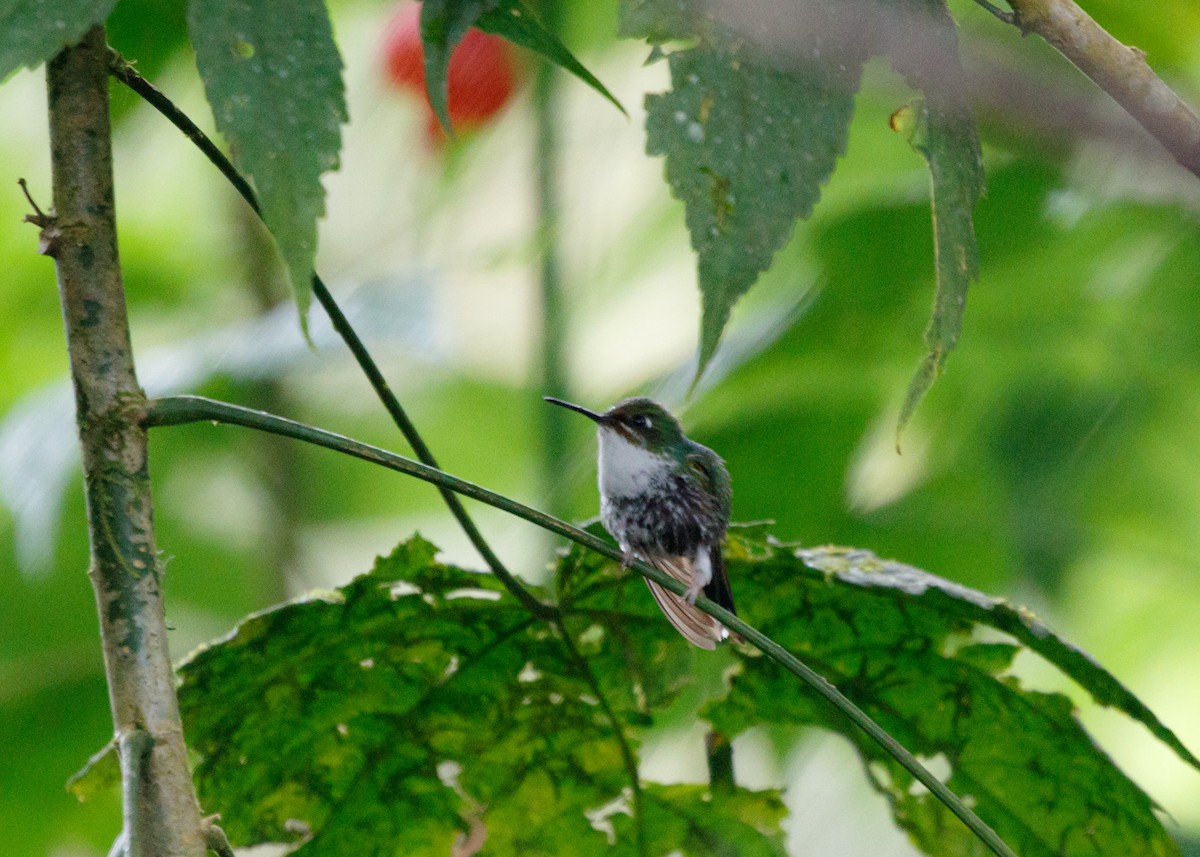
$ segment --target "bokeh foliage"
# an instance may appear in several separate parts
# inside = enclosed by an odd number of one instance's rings
[[[1198,411],[1197,207],[1190,183],[1146,147],[1128,146],[1120,122],[1064,129],[1036,103],[980,110],[989,187],[975,217],[982,271],[955,360],[906,433],[904,456],[889,460],[896,417],[928,318],[934,265],[926,167],[883,123],[911,94],[879,65],[869,63],[846,153],[812,218],[783,251],[746,308],[771,307],[780,285],[818,283],[802,315],[699,399],[685,419],[694,436],[724,454],[735,477],[735,518],[773,518],[782,537],[865,545],[991,592],[1023,592],[1141,694],[1194,747],[1196,640],[1190,606],[1200,598],[1194,566],[1200,498],[1193,429]],[[261,446],[232,431],[195,428],[155,436],[153,465],[161,543],[170,556],[166,584],[178,651],[227,630],[241,615],[279,600],[284,584],[269,534],[293,526],[311,548],[298,586],[350,573],[340,554],[388,551],[399,535],[445,518],[432,491],[301,449],[290,489],[300,512],[289,521],[271,503]],[[67,845],[103,854],[118,818],[111,800],[78,805],[61,788],[68,774],[108,736],[92,601],[82,576],[87,554],[77,485],[69,493],[51,569],[30,578],[18,570],[11,521],[0,532],[6,591],[0,652],[0,736],[19,751],[0,770],[0,824],[13,851],[39,854]],[[257,311],[237,284],[240,265],[226,194],[170,134],[145,142],[156,120],[132,108],[118,129],[118,212],[138,346],[172,342]],[[428,340],[413,336],[389,355],[397,386],[448,469],[513,493],[531,493],[535,391],[510,374],[426,352]],[[6,348],[0,351],[0,407],[6,411],[65,370],[50,264],[34,255],[32,230],[16,226],[25,205],[15,193],[0,196],[0,253],[7,262],[0,305]],[[600,265],[580,268],[575,342],[595,341],[596,308],[616,305],[632,287],[605,279],[610,266],[632,276],[673,277],[655,265],[687,227],[660,187],[645,212]],[[394,433],[363,403],[370,395],[326,352],[298,374],[279,369],[294,415],[394,447]],[[1175,0],[1149,16],[1125,4],[1097,0],[1088,10],[1188,92],[1197,75],[1192,44],[1200,24],[1194,4]],[[0,133],[0,154],[46,195],[40,82],[23,73],[0,89],[4,115],[27,117]],[[964,25],[963,60],[998,50],[1038,70],[1038,87],[1073,86],[1072,70],[964,2],[952,10]],[[571,11],[566,43],[611,57],[616,7],[601,3]],[[494,184],[464,185],[451,186],[424,214],[453,222],[464,206],[487,210],[510,201]],[[1135,777],[1194,831],[1189,788],[1142,765]],[[590,440],[580,429],[573,509],[580,516],[594,513]],[[493,174],[524,169],[520,146],[508,150],[481,140],[460,150],[462,159],[488,154]],[[221,374],[200,391],[257,404],[250,382]],[[652,379],[632,372],[618,389],[593,383],[587,366],[575,374],[600,404]],[[371,41],[339,25],[349,67],[370,63]],[[573,198],[582,227],[569,240],[578,259],[591,259],[585,199]],[[417,157],[385,133],[373,143],[373,157]],[[491,527],[519,557],[528,536],[497,520]],[[176,56],[171,80],[197,92],[196,77]],[[628,151],[611,144],[605,162],[641,158],[639,138]],[[381,12],[345,2],[336,14],[359,21]],[[1071,94],[1103,116],[1104,101],[1076,85]],[[602,347],[624,356],[642,345],[615,336]],[[407,291],[422,308],[435,303],[420,286]],[[144,5],[122,0],[114,15],[131,16]],[[404,192],[379,181],[393,209]],[[666,328],[680,308],[655,320]]]

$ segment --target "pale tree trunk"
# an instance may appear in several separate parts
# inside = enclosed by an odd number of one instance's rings
[[[203,857],[205,846],[198,805],[190,775],[168,651],[159,566],[155,546],[144,415],[145,399],[135,375],[117,248],[114,209],[106,45],[103,28],[96,27],[78,45],[67,48],[48,64],[47,72],[55,217],[45,226],[45,251],[55,259],[77,406],[77,421],[82,451],[91,549],[90,576],[96,596],[113,720],[121,758],[125,813],[125,849],[130,856]]]

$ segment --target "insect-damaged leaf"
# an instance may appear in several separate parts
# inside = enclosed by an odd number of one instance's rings
[[[200,72],[218,128],[228,141],[239,170],[253,180],[265,222],[277,241],[304,321],[311,294],[311,280],[317,241],[317,221],[324,213],[324,191],[320,180],[323,173],[339,166],[340,126],[347,118],[341,74],[342,64],[333,37],[329,18],[322,0],[266,0],[190,0],[188,22]]]
[[[239,845],[287,838],[289,828],[308,831],[302,854],[443,853],[457,834],[483,837],[486,854],[631,854],[637,851],[628,763],[612,725],[615,717],[633,755],[641,732],[690,685],[698,656],[665,622],[637,577],[576,548],[559,559],[556,588],[580,658],[543,621],[534,619],[489,577],[436,563],[434,547],[416,537],[338,592],[251,617],[226,639],[197,653],[182,669],[181,703],[190,745],[203,756],[195,775],[205,808],[224,813],[226,829]],[[1021,608],[864,551],[833,548],[794,550],[772,543],[762,530],[734,529],[727,552],[741,613],[826,675],[913,752],[949,765],[948,783],[1021,855],[1175,854],[1148,797],[1090,740],[1064,696],[1023,691],[1006,669],[1023,645],[1064,671],[1097,699],[1137,718],[1193,765],[1197,760],[1116,679]],[[764,724],[814,724],[846,735],[865,757],[873,784],[891,798],[898,823],[931,855],[975,853],[965,828],[847,722],[769,661],[738,648],[742,663],[726,698],[709,704],[704,715],[727,737]],[[686,855],[781,854],[778,794],[732,788],[642,786],[642,834],[652,854],[676,848]],[[1012,641],[978,642],[968,633],[977,625],[1003,631]]]
[[[684,202],[692,244],[697,253],[703,307],[698,375],[712,358],[734,303],[752,286],[791,234],[796,218],[809,216],[845,145],[862,59],[848,55],[835,64],[797,63],[782,69],[749,51],[712,42],[669,54],[672,90],[647,96],[647,152],[666,157],[665,174],[674,194]]]
[[[880,560],[866,551],[832,548],[793,550],[752,540],[734,542],[728,563],[741,610],[761,629],[831,681],[919,758],[949,765],[948,785],[1022,857],[1061,855],[1168,855],[1177,853],[1148,796],[1115,766],[1075,719],[1071,701],[1061,695],[1025,691],[1007,670],[1022,644],[1037,651],[1104,702],[1114,704],[1139,719],[1179,752],[1183,746],[1110,675],[1023,610],[908,566]],[[973,854],[982,851],[966,828],[908,774],[828,706],[811,695],[779,692],[783,672],[760,658],[747,659],[726,700],[709,705],[706,717],[729,737],[762,723],[821,726],[846,736],[863,756],[873,786],[888,797],[897,822],[927,855]],[[1013,642],[978,642],[969,632],[980,624],[1011,633]]]
[[[577,660],[552,627],[530,615],[489,577],[434,562],[434,546],[415,537],[378,562],[373,570],[337,592],[250,617],[229,637],[196,653],[181,669],[180,701],[189,743],[202,757],[194,772],[203,805],[223,814],[222,826],[237,845],[292,839],[292,829],[306,831],[301,855],[445,855],[458,834],[482,837],[486,854],[624,855],[637,853],[629,801],[632,779],[609,710],[637,752],[637,725],[651,722],[651,712],[670,703],[689,680],[678,657],[690,654],[642,590],[640,609],[601,625],[584,615],[569,623],[583,661]],[[707,800],[714,812],[704,815],[696,791],[646,789],[645,818],[689,818],[690,841],[672,844],[688,855],[767,854],[779,835],[778,795],[741,790]],[[594,610],[605,610],[627,586],[641,584],[608,564],[574,553],[558,569],[566,589]],[[607,811],[615,840],[596,819]],[[748,821],[734,827],[727,815],[744,812]],[[645,837],[658,836],[646,823]]]

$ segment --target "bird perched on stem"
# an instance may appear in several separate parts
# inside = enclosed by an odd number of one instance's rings
[[[544,400],[587,416],[598,425],[598,477],[603,525],[617,541],[627,558],[641,558],[688,587],[682,597],[647,579],[653,597],[674,627],[694,645],[711,651],[726,632],[720,622],[694,606],[700,593],[731,612],[736,612],[721,549],[730,515],[731,483],[723,462],[715,452],[685,436],[678,421],[658,403],[646,398],[628,398],[601,414],[549,396]]]

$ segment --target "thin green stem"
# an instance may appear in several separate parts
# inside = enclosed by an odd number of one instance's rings
[[[564,620],[560,618],[554,622],[567,649],[570,658],[582,675],[596,697],[601,709],[610,723],[619,746],[626,772],[630,780],[632,795],[632,811],[637,844],[637,853],[642,857],[646,857],[648,850],[644,825],[643,799],[637,762],[622,725],[603,691],[589,663],[579,651]]]
[[[290,437],[402,472],[508,512],[618,562],[626,561],[619,548],[556,518],[477,485],[418,462],[350,438],[270,414],[195,396],[174,396],[153,400],[147,409],[146,424],[151,427],[207,421],[237,425]],[[702,596],[696,600],[696,606],[718,620],[732,632],[740,633],[747,641],[808,685],[847,717],[947,806],[998,857],[1016,857],[1015,853],[983,822],[901,745],[835,687],[777,643],[730,612]],[[685,594],[686,587],[660,570],[639,560],[627,564],[640,575],[679,595]]]
[[[403,408],[362,341],[320,277],[314,271],[312,279],[313,293],[330,318],[332,325],[349,348],[372,387],[419,460],[433,468],[438,468],[437,461]],[[115,51],[110,55],[110,73],[149,103],[182,132],[210,160],[261,219],[261,210],[254,191],[232,163],[197,125],[165,95],[139,74]],[[525,606],[537,615],[546,615],[549,608],[534,597],[507,568],[491,548],[455,494],[450,490],[439,488],[444,501],[466,535],[495,576]]]

